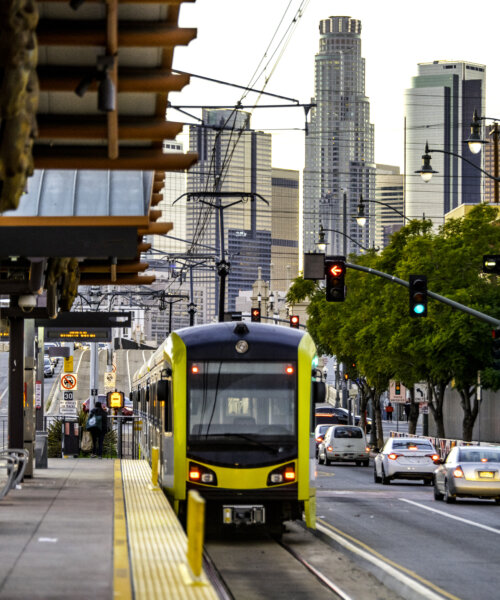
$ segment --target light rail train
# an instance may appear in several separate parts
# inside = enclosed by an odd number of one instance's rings
[[[264,525],[277,533],[285,520],[305,519],[308,526],[315,526],[315,492],[313,482],[315,467],[315,446],[312,434],[311,405],[321,400],[322,385],[311,382],[316,349],[310,335],[293,328],[250,322],[228,322],[190,327],[172,332],[147,363],[134,374],[131,394],[135,412],[142,416],[141,450],[151,460],[151,447],[159,447],[159,481],[181,519],[185,520],[188,490],[197,490],[206,501],[206,525],[215,527],[222,525]]]

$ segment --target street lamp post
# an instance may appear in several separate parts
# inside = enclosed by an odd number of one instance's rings
[[[492,175],[465,157],[457,153],[450,151],[439,149],[430,149],[426,141],[425,152],[422,156],[423,163],[421,169],[415,171],[416,174],[420,174],[424,182],[429,182],[433,175],[439,172],[432,169],[430,162],[431,158],[431,153],[435,152],[453,156],[458,158],[466,162],[489,178],[495,181],[495,203],[499,203],[498,190],[498,182],[500,182],[500,177]],[[499,170],[497,166],[496,171]]]
[[[490,132],[493,138],[493,142],[494,182],[494,202],[499,204],[500,196],[500,176],[499,153],[499,134],[498,119],[487,117],[481,117],[477,115],[477,111],[475,109],[473,116],[473,120],[471,124],[471,134],[467,141],[469,149],[473,154],[478,154],[481,150],[482,146],[488,142],[480,136],[481,126],[480,121],[488,120],[493,121],[493,130]]]
[[[375,200],[365,200],[361,194],[357,207],[357,215],[356,220],[359,226],[363,227],[366,223],[365,207],[365,203],[375,203],[391,209],[407,221],[412,221],[407,216],[395,207],[387,203],[381,201]]]
[[[364,246],[348,235],[338,230],[334,229],[329,229],[323,228],[322,224],[320,223],[319,237],[316,245],[321,253],[325,253],[326,249],[327,243],[325,239],[325,232],[328,231],[337,233],[344,236],[344,252],[346,252],[345,241],[346,238],[355,244],[359,246],[362,250],[367,251],[373,250],[377,252],[380,249],[373,247],[372,249],[364,247]]]

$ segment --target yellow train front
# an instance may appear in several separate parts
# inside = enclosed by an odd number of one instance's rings
[[[314,527],[315,514],[314,491],[311,480],[314,476],[314,445],[311,435],[311,370],[316,351],[310,335],[295,329],[258,323],[232,322],[190,327],[173,332],[153,356],[148,365],[134,376],[133,399],[147,424],[142,433],[142,445],[149,457],[151,445],[160,448],[160,481],[181,518],[185,517],[187,494],[190,489],[198,490],[206,501],[206,525],[264,525],[272,529],[280,528],[283,521],[305,517],[308,526]]]

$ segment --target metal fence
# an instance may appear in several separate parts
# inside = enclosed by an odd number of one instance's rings
[[[103,458],[120,458],[135,459],[139,458],[139,434],[142,421],[136,416],[108,416],[108,435],[105,440]],[[49,456],[53,456],[60,446],[60,455],[66,454],[81,455],[90,454],[81,451],[81,446],[83,431],[76,419],[58,415],[44,416],[44,429],[49,432]],[[58,431],[61,426],[60,437]]]

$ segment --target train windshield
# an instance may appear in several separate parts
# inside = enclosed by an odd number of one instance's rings
[[[239,436],[243,439],[258,437],[268,437],[286,439],[293,439],[296,434],[296,364],[288,362],[217,362],[189,363],[188,394],[189,401],[188,428],[189,436],[192,440],[201,438]]]

